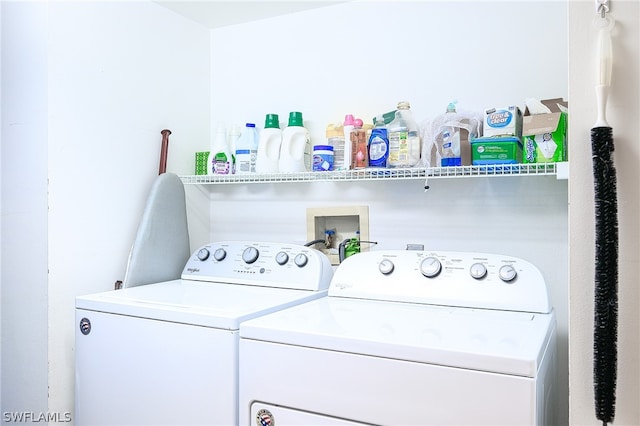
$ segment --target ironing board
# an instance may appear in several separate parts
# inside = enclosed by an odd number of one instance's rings
[[[135,240],[129,255],[127,267],[123,284],[124,288],[172,280],[180,278],[183,269],[190,255],[190,249],[187,222],[185,194],[183,183],[177,175],[172,173],[162,173],[155,180],[149,195],[141,221],[138,228]]]

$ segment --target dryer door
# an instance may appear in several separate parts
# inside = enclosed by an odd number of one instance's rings
[[[316,426],[369,425],[365,423],[355,422],[343,419],[277,406],[258,402],[254,402],[251,406],[251,410],[250,425],[262,426],[279,425],[311,425]]]

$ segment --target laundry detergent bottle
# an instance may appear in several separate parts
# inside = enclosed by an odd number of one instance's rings
[[[256,160],[255,169],[257,173],[277,173],[279,170],[279,159],[282,140],[282,131],[279,124],[279,118],[277,114],[267,114],[265,120],[265,125],[263,130],[259,134],[259,139]]]
[[[280,172],[302,172],[310,170],[311,158],[310,136],[308,131],[303,125],[302,112],[291,112],[289,116],[288,126],[283,130],[282,137],[282,143],[280,151],[280,156],[278,164]]]
[[[218,124],[209,157],[209,174],[233,174],[233,169],[234,161],[228,141],[226,128],[223,124]]]
[[[236,143],[235,154],[237,164],[236,169],[236,173],[250,173],[255,172],[257,152],[259,143],[259,136],[254,123],[246,123]]]

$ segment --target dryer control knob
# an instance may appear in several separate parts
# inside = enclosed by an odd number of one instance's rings
[[[226,257],[226,250],[222,248],[219,248],[215,250],[214,255],[214,259],[217,261],[221,261],[225,259]]]
[[[276,256],[276,261],[279,265],[283,265],[287,263],[289,259],[289,257],[287,253],[283,251],[280,251]]]
[[[499,270],[499,276],[501,280],[508,283],[513,281],[517,276],[517,272],[515,268],[511,265],[503,265]]]
[[[297,255],[296,255],[294,259],[294,263],[299,267],[305,267],[308,262],[308,258],[305,254],[301,253]]]
[[[487,274],[487,270],[486,266],[482,263],[475,263],[471,265],[470,270],[470,275],[474,278],[479,280],[480,279],[484,278]]]
[[[206,248],[201,248],[197,253],[197,257],[200,261],[204,261],[208,259],[210,254],[209,250]]]
[[[247,264],[251,264],[255,262],[258,259],[259,255],[259,251],[254,247],[248,247],[243,251],[242,258]]]
[[[385,259],[380,262],[379,267],[379,271],[384,275],[388,275],[392,273],[395,267],[392,261],[388,259]]]
[[[420,265],[420,270],[423,276],[430,278],[434,278],[440,273],[442,268],[441,263],[436,257],[429,256],[422,261]]]

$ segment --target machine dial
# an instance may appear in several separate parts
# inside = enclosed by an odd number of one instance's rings
[[[200,261],[204,261],[208,259],[210,254],[209,250],[206,248],[201,248],[197,253],[197,257]]]
[[[508,283],[513,281],[517,276],[517,272],[515,268],[511,265],[503,265],[499,270],[499,276],[501,280]]]
[[[221,248],[219,248],[214,251],[214,259],[217,261],[221,261],[225,259],[227,254],[225,249]]]
[[[276,261],[279,265],[283,265],[287,263],[289,259],[289,257],[287,253],[283,251],[280,251],[276,256]]]
[[[485,277],[487,273],[487,269],[485,265],[482,263],[475,263],[471,265],[470,270],[470,275],[474,278],[479,280]]]
[[[247,247],[243,252],[242,256],[243,262],[244,260],[247,264],[251,264],[253,263],[258,259],[259,255],[259,251],[254,247]]]
[[[308,258],[305,254],[301,253],[297,255],[296,255],[294,259],[294,263],[299,267],[305,267],[308,262]]]
[[[429,256],[422,261],[420,265],[420,270],[423,275],[428,278],[434,278],[440,273],[442,268],[441,263],[436,257]]]
[[[392,273],[394,269],[394,265],[392,261],[388,259],[385,259],[380,262],[379,266],[379,270],[382,274],[387,275]]]

